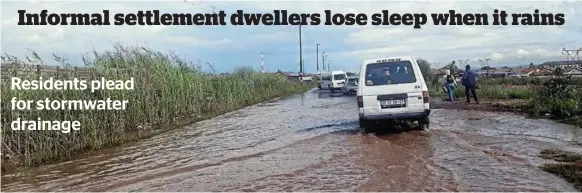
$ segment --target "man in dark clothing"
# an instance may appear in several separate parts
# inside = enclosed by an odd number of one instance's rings
[[[476,93],[475,88],[476,90],[476,73],[470,69],[470,65],[466,65],[466,68],[462,78],[462,82],[465,87],[466,102],[469,103],[470,103],[470,97],[469,92],[471,92],[476,103],[479,104]]]

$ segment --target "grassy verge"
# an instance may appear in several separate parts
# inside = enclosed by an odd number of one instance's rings
[[[46,90],[33,91],[11,90],[9,79],[1,84],[2,114],[2,167],[33,166],[67,159],[82,152],[108,147],[147,137],[179,126],[278,97],[305,91],[315,86],[311,84],[300,84],[280,75],[259,73],[247,67],[237,68],[232,74],[217,76],[200,71],[200,66],[171,55],[167,55],[144,48],[130,48],[116,47],[115,50],[102,53],[93,53],[94,57],[84,60],[86,66],[95,68],[99,71],[81,78],[88,80],[97,80],[103,77],[116,80],[126,80],[133,76],[135,83],[135,90],[101,90],[94,92],[87,90],[50,91]],[[66,110],[46,110],[12,111],[10,100],[14,97],[25,100],[42,100],[46,98],[53,100],[104,100],[108,98],[119,100],[130,100],[126,110],[114,111],[84,110],[80,111]],[[65,134],[58,131],[12,131],[10,123],[18,118],[25,120],[50,120],[69,121],[76,120],[82,122],[81,130]],[[2,65],[14,70],[27,68],[27,62],[10,57],[3,57]],[[52,78],[64,80],[82,77],[76,72],[69,71],[56,74]],[[25,79],[36,80],[42,75],[32,74]]]
[[[539,167],[541,169],[545,171],[556,175],[560,177],[573,184],[577,190],[582,191],[582,155],[576,154],[571,152],[567,152],[559,150],[545,150],[541,152],[541,157],[547,159],[551,159],[556,161],[560,163],[546,164]]]
[[[501,110],[513,110],[517,109],[534,117],[545,117],[582,127],[582,79],[578,78],[559,77],[542,79],[534,78],[529,78],[487,79],[479,80],[478,85],[477,94],[480,100],[483,105],[489,105],[485,109],[497,108]],[[449,97],[442,89],[438,80],[428,78],[431,82],[429,85],[429,90],[432,96],[445,99]],[[460,84],[454,92],[455,99],[460,102],[465,102],[465,88]]]
[[[479,98],[490,101],[497,101],[517,99],[531,99],[535,92],[532,86],[524,85],[496,84],[485,82],[479,82],[479,88],[476,90]],[[439,82],[430,84],[429,89],[432,96],[436,96],[442,98],[448,98],[448,95],[440,88],[441,86]],[[456,88],[454,94],[455,99],[459,101],[465,101],[465,89],[463,85],[459,84]]]

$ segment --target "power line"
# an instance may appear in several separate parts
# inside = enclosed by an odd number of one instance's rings
[[[478,60],[480,63],[482,68],[483,67],[489,66],[489,64],[488,63],[490,59],[488,58],[486,59],[480,59]]]
[[[562,55],[567,55],[567,62],[572,62],[577,61],[575,62],[580,62],[580,58],[579,53],[582,52],[582,48],[576,49],[569,49],[563,48],[562,51]]]
[[[479,59],[479,61],[481,64],[481,66],[482,68],[487,67],[487,74],[489,74],[490,67],[488,62],[489,62],[490,59],[488,58],[486,59]]]
[[[468,65],[468,61],[471,59],[466,59],[464,60],[458,60],[459,64],[460,64],[461,68],[467,65]]]

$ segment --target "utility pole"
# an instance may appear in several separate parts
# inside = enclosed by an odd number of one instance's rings
[[[264,73],[265,73],[264,64],[264,56],[262,51],[261,54],[261,72]]]
[[[325,60],[325,56],[326,52],[322,52],[322,60],[323,72],[327,71],[326,70]]]
[[[302,80],[303,70],[303,66],[302,62],[303,64],[302,51],[302,38],[301,40],[302,36],[301,29],[301,23],[299,26],[299,42],[300,56],[299,61],[300,65],[299,76],[300,80]]]
[[[317,43],[316,46],[316,60],[317,70],[317,74],[318,74],[320,73],[319,68],[319,58],[318,47],[322,44]]]

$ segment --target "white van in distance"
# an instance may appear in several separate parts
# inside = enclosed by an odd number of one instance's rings
[[[342,71],[331,71],[333,72],[329,72],[321,73],[320,77],[320,81],[318,87],[320,89],[328,89],[332,92],[336,91],[337,90],[341,90],[344,85],[347,78],[347,76],[346,72]]]
[[[414,58],[408,56],[406,57],[395,57],[364,60],[360,69],[360,75],[357,93],[357,103],[359,110],[359,117],[360,127],[367,131],[371,131],[371,124],[381,120],[386,120],[393,124],[399,123],[405,121],[417,121],[418,125],[417,129],[428,129],[430,109],[429,102],[429,92],[419,66]]]

